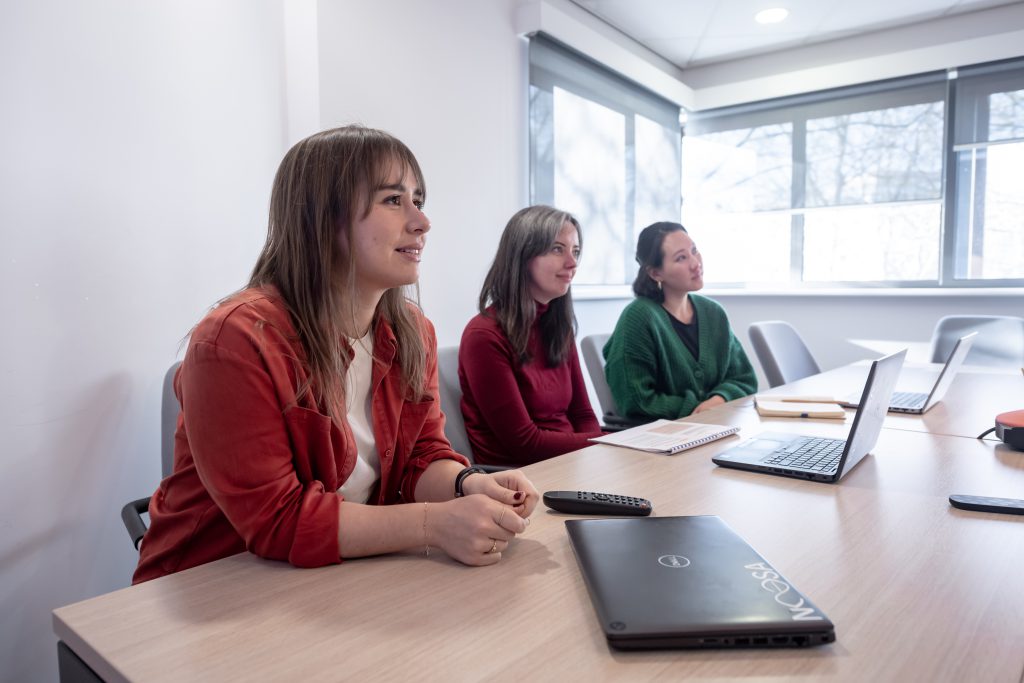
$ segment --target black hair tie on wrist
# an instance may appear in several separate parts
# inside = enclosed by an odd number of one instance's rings
[[[463,497],[465,495],[463,491],[463,482],[468,476],[474,473],[486,473],[481,467],[473,466],[465,468],[459,472],[455,479],[455,483],[454,487],[455,491],[455,498]]]

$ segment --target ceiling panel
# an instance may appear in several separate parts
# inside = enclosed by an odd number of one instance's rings
[[[821,26],[822,30],[846,30],[855,29],[861,31],[877,30],[941,17],[957,3],[950,0],[941,1],[935,0],[900,0],[896,3],[891,0],[859,0],[855,3],[837,4]]]
[[[651,39],[698,38],[704,34],[717,3],[713,1],[687,0],[579,0],[577,3],[639,42],[646,44]]]
[[[835,0],[572,0],[577,4],[681,68],[717,62],[836,39],[1002,5],[1021,4],[1021,0],[857,0],[850,2]],[[752,20],[758,10],[775,6],[785,6],[791,12],[783,23],[765,26]]]
[[[707,37],[736,36],[750,36],[760,42],[760,38],[765,37],[778,36],[779,41],[787,41],[797,38],[802,38],[816,31],[821,22],[842,3],[838,0],[802,0],[774,1],[724,0],[718,3],[713,19],[709,24]],[[754,18],[759,9],[781,5],[790,11],[787,19],[777,24],[763,25],[756,22]]]
[[[693,59],[701,40],[699,37],[688,38],[650,39],[644,42],[646,47],[667,60],[676,64],[685,63],[690,63]]]

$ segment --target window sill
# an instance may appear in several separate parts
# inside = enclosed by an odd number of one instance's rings
[[[920,288],[867,287],[859,288],[808,288],[804,289],[784,288],[761,288],[753,289],[708,287],[698,293],[714,298],[737,297],[897,297],[1003,297],[1024,298],[1024,287]],[[632,299],[633,295],[630,285],[578,285],[573,287],[573,298],[577,301]]]

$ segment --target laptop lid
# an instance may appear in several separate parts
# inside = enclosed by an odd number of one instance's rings
[[[947,360],[927,395],[920,392],[913,392],[916,396],[924,396],[924,401],[912,409],[902,405],[898,406],[890,406],[890,410],[920,414],[927,412],[934,404],[942,399],[963,363],[970,349],[977,332],[973,332],[958,339]],[[853,394],[837,401],[845,407],[855,408],[859,407],[858,394]],[[896,391],[900,389],[897,383]]]
[[[849,471],[874,448],[878,440],[907,351],[903,350],[873,361],[865,385],[847,440],[847,444],[839,464],[836,481]]]
[[[767,462],[793,443],[823,437],[804,434],[765,432],[713,456],[712,461],[721,466],[832,483],[837,481],[855,466],[875,446],[888,410],[894,388],[906,353],[905,349],[872,362],[856,412],[839,460],[834,470],[813,470],[795,466],[783,466]]]
[[[944,396],[960,368],[963,364],[978,332],[975,331],[958,339],[924,404],[922,412],[926,411],[936,402],[940,401]]]
[[[833,642],[835,629],[827,617],[717,516],[574,520],[566,521],[566,528],[600,622],[610,645],[620,649],[691,647],[800,646]]]

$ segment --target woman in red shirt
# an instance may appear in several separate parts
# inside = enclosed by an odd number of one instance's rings
[[[533,206],[517,212],[507,224],[479,299],[480,312],[466,327],[459,347],[459,377],[463,393],[462,410],[475,459],[481,463],[516,466],[542,460],[585,447],[589,438],[602,434],[585,389],[574,337],[575,324],[570,287],[581,251],[582,235],[578,221],[571,214],[546,206]]]
[[[142,542],[136,583],[244,551],[306,567],[336,563],[347,558],[434,547],[469,565],[496,563],[512,538],[523,531],[539,495],[519,471],[485,474],[472,470],[445,438],[439,402],[434,329],[403,289],[417,282],[429,221],[422,211],[426,187],[417,160],[403,143],[381,131],[353,126],[318,133],[296,144],[284,157],[274,181],[267,240],[246,288],[222,301],[194,329],[174,386],[182,408],[176,432],[174,470],[153,495],[149,508],[151,523]]]

